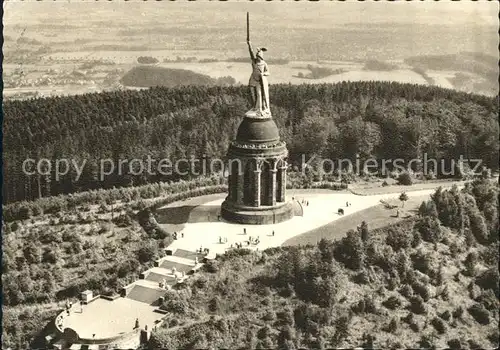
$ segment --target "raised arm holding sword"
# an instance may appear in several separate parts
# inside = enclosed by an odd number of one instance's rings
[[[247,11],[247,42],[252,63],[252,73],[249,82],[250,91],[251,93],[253,110],[256,111],[261,112],[269,109],[269,92],[267,76],[269,75],[269,72],[267,64],[263,58],[263,52],[268,50],[265,48],[256,48],[255,55],[250,41],[249,26],[249,14]]]

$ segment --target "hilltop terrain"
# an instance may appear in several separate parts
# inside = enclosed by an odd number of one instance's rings
[[[99,177],[102,159],[148,161],[148,155],[153,159],[152,170],[156,170],[159,160],[166,158],[172,162],[193,157],[206,160],[223,158],[234,135],[240,120],[248,109],[247,87],[224,87],[186,86],[175,88],[156,88],[140,91],[122,91],[20,101],[6,101],[4,108],[4,202],[11,202],[92,189],[139,185],[160,181],[175,181],[181,178],[188,180],[192,175],[163,174],[157,173],[137,175],[138,165],[125,164],[120,174],[118,167],[103,178]],[[349,159],[354,163],[357,159],[402,159],[403,163],[427,154],[427,159],[444,159],[446,164],[433,169],[425,175],[444,177],[450,175],[451,160],[458,161],[461,155],[466,159],[481,159],[483,166],[496,170],[498,166],[498,100],[483,96],[466,94],[440,88],[384,82],[358,82],[337,84],[271,85],[271,110],[289,150],[291,164],[300,171],[306,161],[312,166],[322,158],[333,160]],[[84,168],[79,177],[74,167],[70,167],[67,174],[56,179],[55,162],[41,164],[42,176],[31,176],[22,172],[22,164],[26,158],[34,158],[28,171],[32,171],[41,158],[52,160],[63,158]],[[180,162],[180,171],[188,171],[189,165]]]
[[[4,34],[4,96],[8,98],[27,98],[39,96],[77,94],[121,89],[120,80],[132,69],[138,67],[138,57],[153,57],[165,68],[189,70],[215,79],[231,76],[236,82],[246,84],[250,71],[245,38],[244,8],[236,6],[199,5],[195,8],[178,4],[161,5],[133,4],[118,7],[113,4],[93,4],[92,16],[77,3],[39,4],[9,3],[6,10]],[[476,58],[482,55],[489,56],[496,62],[498,55],[497,22],[492,22],[488,10],[495,10],[491,4],[476,4],[470,18],[463,23],[450,23],[450,18],[433,15],[434,21],[427,18],[434,12],[425,10],[425,4],[420,4],[410,11],[414,16],[410,17],[399,7],[386,11],[381,3],[370,9],[370,18],[360,17],[355,5],[337,7],[326,4],[315,4],[310,8],[300,3],[288,6],[285,14],[280,10],[279,4],[250,4],[252,41],[269,49],[266,59],[270,59],[272,83],[302,84],[305,80],[298,75],[308,75],[308,64],[343,73],[306,81],[312,83],[351,81],[392,81],[430,85],[489,95],[498,94],[498,84],[473,70],[484,65]],[[455,56],[462,64],[443,64],[439,68],[420,66],[417,72],[405,61],[439,55],[444,62]],[[377,60],[395,68],[391,70],[381,69],[363,70],[367,63]],[[45,10],[51,13],[54,22],[48,24],[40,15]],[[451,20],[461,22],[468,16],[454,16]],[[475,59],[463,56],[462,52],[474,52]],[[246,58],[245,62],[225,62],[234,58]],[[102,62],[90,68],[84,67],[93,62]],[[279,61],[290,62],[278,66]],[[495,64],[493,72],[499,72]]]
[[[149,348],[278,348],[288,349],[305,348],[476,348],[494,348],[498,347],[498,198],[498,186],[479,181],[466,186],[465,190],[437,191],[432,200],[422,204],[419,211],[420,216],[383,229],[370,230],[369,223],[362,223],[357,231],[350,231],[345,238],[334,242],[322,240],[318,245],[269,249],[260,253],[237,250],[207,265],[204,272],[189,281],[188,286],[171,295],[164,308],[171,312],[170,323],[153,333]]]
[[[149,348],[195,348],[216,347],[289,348],[356,347],[495,348],[498,344],[498,184],[485,180],[477,180],[462,190],[436,191],[431,200],[421,205],[416,216],[388,227],[374,230],[367,221],[338,241],[321,240],[317,245],[274,248],[259,252],[237,249],[206,265],[204,272],[197,274],[183,287],[170,293],[162,308],[168,312],[167,322],[153,333]],[[77,195],[45,198],[23,208],[42,208],[44,213],[29,211],[27,219],[4,223],[2,279],[4,308],[2,348],[41,344],[42,336],[50,333],[51,321],[62,309],[65,299],[77,297],[80,290],[91,289],[95,294],[112,295],[146,269],[172,239],[170,234],[161,230],[150,230],[141,225],[140,210],[156,202],[167,203],[224,189],[218,188],[216,178],[171,185],[149,185],[129,189],[88,192]]]

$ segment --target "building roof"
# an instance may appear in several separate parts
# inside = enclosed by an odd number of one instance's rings
[[[279,131],[273,119],[269,118],[264,119],[260,118],[253,118],[245,117],[241,123],[239,127],[237,132],[236,141],[246,143],[273,143],[279,140]]]

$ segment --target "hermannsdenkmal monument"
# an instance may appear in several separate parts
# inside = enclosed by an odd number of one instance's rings
[[[269,70],[264,58],[265,48],[257,48],[254,52],[249,35],[249,17],[247,12],[247,42],[251,59],[252,71],[249,81],[250,99],[252,103],[252,107],[245,115],[238,128],[235,140],[231,142],[227,155],[229,168],[228,189],[228,195],[221,207],[221,216],[228,221],[244,224],[268,224],[277,223],[293,218],[293,204],[286,201],[286,176],[288,151],[284,142],[280,140],[279,131],[271,115],[268,82]]]

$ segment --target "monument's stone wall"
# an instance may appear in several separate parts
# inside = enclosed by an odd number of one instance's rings
[[[252,210],[252,208],[244,209],[239,208],[232,205],[226,201],[221,205],[221,215],[225,220],[242,224],[258,225],[269,224],[276,224],[291,219],[294,215],[292,204],[290,203],[274,208],[265,209],[259,208],[261,210]]]

